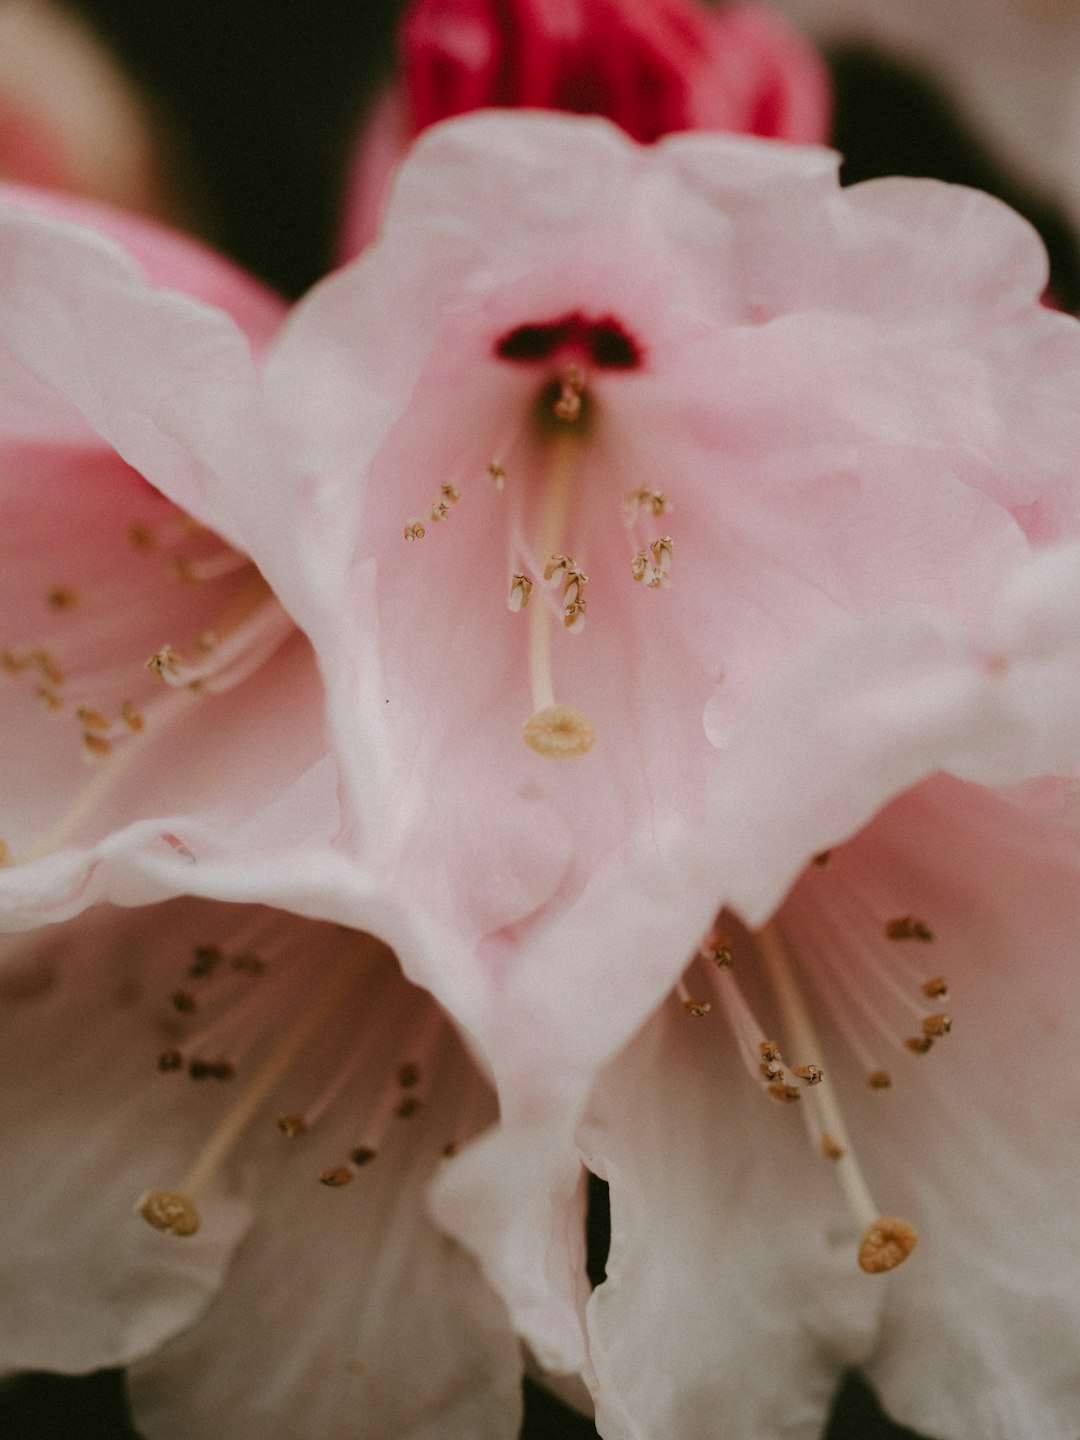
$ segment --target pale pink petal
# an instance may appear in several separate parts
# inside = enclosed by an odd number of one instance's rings
[[[251,1222],[251,1204],[233,1188],[219,1189],[206,1203],[206,1227],[188,1246],[169,1249],[131,1211],[148,1174],[171,1164],[173,1153],[196,1142],[206,1119],[205,1096],[178,1093],[154,1082],[155,1038],[142,1010],[148,947],[153,947],[168,912],[155,912],[137,925],[114,912],[100,911],[63,928],[4,943],[0,973],[3,1013],[0,1061],[5,1160],[0,1175],[5,1220],[1,1243],[5,1301],[0,1331],[3,1366],[76,1372],[129,1363],[196,1319],[221,1282],[233,1252]]]

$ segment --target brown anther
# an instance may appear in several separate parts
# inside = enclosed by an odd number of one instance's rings
[[[638,550],[631,561],[631,570],[632,578],[638,582],[643,582],[650,568],[649,556],[647,550]]]
[[[868,1076],[868,1084],[870,1088],[877,1090],[884,1090],[890,1088],[892,1084],[891,1074],[883,1069],[874,1069]]]
[[[824,1078],[824,1072],[817,1064],[809,1064],[804,1066],[794,1067],[793,1074],[807,1085],[812,1086],[821,1083]]]
[[[90,731],[84,731],[82,738],[84,758],[92,762],[108,758],[112,752],[112,746],[109,740]]]
[[[579,633],[584,626],[586,611],[586,602],[583,597],[573,601],[564,607],[564,627],[572,633]]]
[[[169,569],[173,578],[181,583],[190,584],[196,583],[197,577],[189,561],[183,557],[177,556],[170,559]]]
[[[166,1073],[177,1071],[183,1068],[184,1061],[181,1052],[175,1049],[167,1049],[160,1054],[157,1062],[158,1068],[161,1072]]]
[[[183,1014],[193,1013],[198,1006],[195,998],[189,991],[177,990],[171,996],[171,1003],[177,1011]]]
[[[775,1042],[764,1040],[759,1043],[759,1050],[762,1061],[768,1063],[782,1063],[782,1056],[779,1047]]]
[[[775,1062],[763,1060],[759,1065],[759,1072],[764,1079],[771,1081],[777,1080],[782,1081],[785,1077],[785,1072],[783,1066]]]
[[[424,538],[426,531],[422,521],[418,519],[407,522],[404,528],[404,537],[407,542],[415,541]]]
[[[949,1033],[952,1027],[952,1018],[947,1014],[937,1013],[923,1018],[921,1025],[924,1037],[939,1038]]]
[[[796,1087],[778,1080],[770,1084],[766,1087],[769,1095],[779,1103],[788,1104],[798,1101],[802,1094]]]
[[[924,1055],[929,1052],[933,1045],[933,1038],[927,1035],[906,1037],[903,1041],[905,1048],[915,1055]]]
[[[157,542],[156,536],[151,528],[143,524],[137,523],[130,527],[128,534],[129,543],[135,548],[141,550],[150,550],[156,548]]]
[[[176,1192],[154,1190],[143,1193],[136,1205],[136,1212],[154,1228],[164,1233],[178,1237],[188,1237],[197,1233],[201,1222],[196,1206],[188,1197]]]
[[[52,609],[58,611],[67,611],[77,608],[81,602],[81,598],[78,592],[68,586],[59,585],[50,589],[46,595],[46,603]]]
[[[414,1095],[408,1095],[398,1104],[395,1110],[396,1117],[403,1120],[411,1119],[420,1109],[423,1103],[420,1098]]]
[[[897,1217],[881,1217],[867,1227],[861,1238],[858,1251],[858,1262],[861,1269],[868,1274],[884,1273],[893,1269],[909,1257],[917,1246],[917,1232],[909,1222]]]
[[[826,850],[816,853],[812,858],[812,863],[817,866],[823,867],[829,864],[832,854],[832,850]]]
[[[835,1161],[843,1158],[845,1152],[843,1147],[829,1132],[821,1132],[821,1148],[823,1156],[828,1160]]]
[[[42,709],[50,713],[54,713],[63,708],[63,700],[55,691],[46,686],[39,686],[36,692],[36,697]]]
[[[195,641],[194,648],[199,655],[210,656],[218,647],[220,642],[217,635],[214,631],[208,630],[201,633]]]
[[[526,744],[538,754],[551,758],[573,758],[586,754],[594,745],[595,733],[593,726],[581,712],[569,706],[556,704],[537,711],[524,722],[522,732]]]
[[[41,677],[49,684],[55,687],[63,686],[65,679],[64,673],[56,662],[46,651],[36,650],[27,657],[36,666]]]
[[[720,969],[730,969],[732,965],[732,945],[730,940],[724,933],[714,929],[704,943],[698,952],[703,959],[710,961]]]
[[[350,1184],[354,1177],[352,1172],[347,1166],[340,1166],[322,1172],[319,1177],[320,1184],[332,1188],[340,1188]]]
[[[9,650],[3,650],[0,654],[0,668],[10,675],[17,675],[22,673],[31,661],[31,656],[20,656]]]
[[[351,1151],[350,1157],[354,1165],[362,1167],[374,1161],[377,1155],[377,1151],[369,1147],[359,1147]]]
[[[935,977],[924,982],[921,987],[922,993],[927,999],[934,1000],[945,999],[950,991],[948,985],[944,977]]]
[[[99,711],[86,706],[77,706],[75,712],[76,716],[86,729],[97,731],[106,731],[110,729],[111,723],[108,718]]]
[[[516,572],[512,575],[507,607],[514,613],[518,613],[528,605],[533,588],[533,583],[523,572]]]
[[[282,1133],[291,1139],[305,1134],[308,1129],[307,1121],[301,1113],[288,1113],[277,1118],[277,1124]]]
[[[189,978],[204,978],[210,975],[223,961],[223,954],[218,946],[210,944],[198,944],[193,947],[193,960],[187,971]]]
[[[122,704],[120,710],[121,719],[133,733],[140,733],[145,727],[145,720],[132,701],[126,699]]]
[[[922,920],[912,915],[905,915],[886,922],[884,928],[886,937],[892,940],[916,940],[922,942],[930,942],[935,938],[929,926]]]
[[[450,504],[455,504],[461,499],[460,492],[453,484],[446,482],[441,485],[440,489],[440,493],[444,500]]]
[[[506,480],[506,472],[503,466],[493,460],[488,462],[487,467],[487,474],[497,490],[501,491],[504,487]]]
[[[159,678],[163,678],[167,675],[176,675],[180,667],[180,657],[171,645],[166,644],[157,651],[145,662],[146,668]]]
[[[584,388],[584,380],[577,366],[570,365],[560,380],[560,393],[552,408],[555,418],[565,423],[573,423],[580,418],[582,410],[582,395]]]
[[[218,1061],[212,1063],[209,1068],[211,1076],[216,1080],[225,1082],[230,1081],[234,1078],[236,1073],[234,1065],[228,1061]]]
[[[420,1079],[420,1067],[414,1062],[403,1062],[399,1068],[398,1075],[398,1085],[403,1088],[411,1088],[416,1086]]]
[[[438,523],[446,519],[449,514],[449,506],[444,500],[438,500],[431,505],[428,515],[429,520],[434,523]]]
[[[689,995],[682,1003],[682,1007],[687,1014],[696,1018],[703,1018],[711,1012],[711,1004],[708,1002]]]
[[[209,1078],[212,1074],[213,1068],[212,1064],[203,1060],[195,1058],[190,1061],[188,1065],[188,1074],[191,1079],[195,1081],[201,1081]]]
[[[441,1150],[442,1157],[447,1159],[452,1158],[459,1152],[460,1147],[458,1143],[454,1141],[450,1141],[445,1144]]]

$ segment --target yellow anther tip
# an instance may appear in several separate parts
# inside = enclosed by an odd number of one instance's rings
[[[858,1262],[862,1270],[869,1274],[885,1273],[895,1268],[908,1258],[916,1248],[918,1236],[915,1228],[906,1220],[896,1217],[881,1217],[867,1227],[861,1238],[858,1253]]]
[[[522,731],[525,741],[536,753],[552,758],[571,758],[585,754],[593,747],[596,733],[590,721],[580,712],[572,707],[556,704],[536,711],[523,724]]]
[[[196,1234],[200,1228],[201,1220],[197,1209],[192,1201],[180,1193],[156,1190],[147,1192],[138,1200],[135,1211],[154,1228],[169,1235],[187,1237]]]

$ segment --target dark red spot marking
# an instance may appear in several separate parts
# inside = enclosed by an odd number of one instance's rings
[[[640,367],[643,362],[643,351],[637,341],[615,317],[609,315],[594,319],[575,311],[546,322],[521,325],[507,332],[496,342],[495,353],[501,358],[514,361],[533,362],[548,360],[562,350],[572,348],[583,355],[598,369],[632,369]]]

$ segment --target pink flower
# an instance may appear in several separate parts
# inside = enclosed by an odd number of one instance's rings
[[[714,1324],[688,1308],[669,1338],[641,1326],[643,1250],[658,1221],[633,1149],[633,1113],[597,1092],[606,1129],[575,1134],[592,1080],[674,988],[725,904],[753,931],[784,937],[772,981],[725,994],[741,1042],[776,1039],[788,1065],[834,1071],[834,1039],[881,1059],[913,1038],[943,1010],[918,988],[939,973],[888,973],[903,996],[883,1020],[831,1018],[835,984],[805,1024],[793,996],[829,974],[802,932],[814,907],[842,906],[814,927],[840,926],[857,1001],[882,1012],[873,988],[908,952],[883,927],[910,915],[946,936],[944,973],[970,974],[967,871],[932,893],[906,855],[872,881],[814,868],[763,932],[814,853],[846,840],[861,876],[877,855],[919,843],[915,817],[956,794],[957,824],[984,805],[1003,857],[1012,820],[1005,799],[963,789],[1070,771],[1078,762],[1076,555],[1056,551],[1077,539],[1080,331],[1039,306],[1046,260],[1030,227],[993,200],[957,188],[900,180],[838,190],[833,156],[749,140],[691,135],[643,151],[600,122],[479,115],[422,138],[398,179],[381,243],[299,306],[266,365],[267,394],[291,435],[296,477],[283,501],[314,603],[305,622],[321,660],[357,852],[410,912],[411,934],[393,937],[407,974],[430,987],[478,1040],[498,1085],[502,1126],[439,1179],[439,1216],[473,1247],[545,1363],[594,1373],[611,1435],[695,1430],[634,1351]],[[880,1215],[933,1225],[886,1157],[908,1132],[901,1120],[874,1160],[873,1119],[845,1146],[830,1078],[799,1110],[825,1103],[807,1166],[819,1163],[822,1130],[847,1152],[835,1199],[803,1209],[788,1186],[771,1203],[791,1217],[779,1268],[767,1232],[748,1270],[801,1335],[815,1306],[821,1341],[793,1347],[791,1372],[821,1408],[836,1365],[872,1349],[879,1319],[953,1344],[946,1262],[919,1266],[888,1303],[856,1269],[857,1219],[871,1267],[908,1252],[909,1230],[891,1247],[872,1234]],[[616,1256],[633,1253],[580,1325],[580,1154],[613,1179]],[[650,1142],[661,1170],[673,1155],[680,1103],[641,1041],[624,1062],[658,1105]],[[695,1263],[682,1244],[716,1210],[690,1155],[679,1275]],[[1009,1404],[992,1377],[990,1340],[951,1394],[978,1392],[986,1414]],[[900,1413],[917,1411],[903,1346],[885,1350]],[[904,833],[866,826],[883,803],[910,790]],[[680,1393],[722,1394],[687,1344]],[[957,1273],[974,1296],[990,1283],[976,1253]],[[868,911],[866,956],[855,945],[844,906]],[[937,770],[952,772],[957,790],[917,788]],[[1044,854],[1069,849],[1042,820]],[[375,624],[379,658],[354,648]],[[934,1422],[960,1434],[951,1405]],[[729,1131],[717,1096],[717,1145]],[[762,1339],[739,1306],[732,1321]]]
[[[435,1229],[423,1203],[428,1179],[493,1112],[492,1098],[432,1000],[406,984],[388,951],[367,937],[263,909],[184,899],[124,912],[102,908],[20,939],[4,956],[0,1093],[6,1156],[0,1186],[6,1204],[0,1244],[6,1301],[0,1324],[0,1366],[78,1372],[125,1364],[135,1421],[147,1437],[322,1437],[326,1440],[383,1440],[390,1435],[516,1436],[520,1422],[520,1357],[504,1313],[469,1258]],[[135,1206],[173,1232],[161,1233],[136,1216]],[[182,1204],[167,1193],[182,1185]]]
[[[270,868],[276,892],[311,851],[313,838],[333,835],[338,814],[322,736],[319,685],[308,648],[254,566],[224,531],[203,528],[199,488],[212,488],[214,466],[227,464],[236,483],[258,483],[258,461],[238,427],[234,454],[213,453],[213,412],[241,397],[252,344],[262,349],[283,315],[283,304],[226,262],[154,226],[92,204],[8,187],[1,230],[0,365],[0,554],[5,582],[4,619],[0,628],[0,701],[3,717],[0,901],[10,927],[61,918],[102,897],[129,904],[208,886],[212,860],[237,862],[228,887]],[[142,477],[154,470],[191,486],[181,511]],[[72,218],[95,228],[97,235],[70,226]],[[272,859],[289,854],[284,876]],[[118,240],[134,260],[101,237]],[[153,313],[152,331],[137,316]]]
[[[735,131],[802,142],[826,140],[831,100],[826,69],[816,53],[766,5],[739,3],[714,10],[695,0],[513,0],[414,0],[399,29],[400,79],[375,106],[356,155],[345,210],[341,253],[347,258],[360,252],[375,236],[392,173],[414,137],[437,122],[484,107],[528,107],[605,115],[640,142],[654,142],[667,133],[693,129]]]

